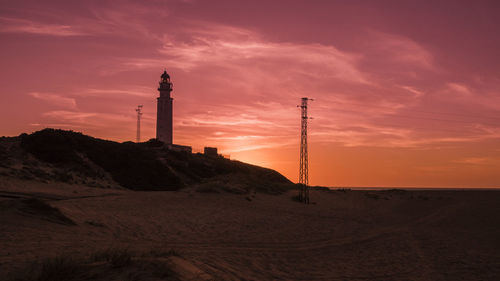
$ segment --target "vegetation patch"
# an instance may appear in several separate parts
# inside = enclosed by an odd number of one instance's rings
[[[105,261],[109,263],[113,268],[119,268],[127,266],[131,264],[132,258],[132,254],[129,249],[121,248],[110,248],[105,250],[96,252],[91,255],[91,260],[96,261]]]
[[[10,280],[21,281],[64,281],[81,280],[79,276],[83,270],[81,263],[77,260],[70,256],[58,256],[56,257],[47,258],[41,261],[30,262],[24,269],[13,276]]]
[[[132,252],[127,249],[117,248],[112,248],[93,253],[88,257],[81,257],[73,255],[64,255],[33,261],[27,262],[25,267],[9,276],[6,281],[61,281],[108,280],[180,280],[177,273],[172,268],[171,264],[167,259],[150,254],[146,254],[141,258],[134,257]],[[176,253],[169,253],[170,257]]]
[[[166,250],[159,248],[151,248],[151,250],[149,252],[144,254],[143,257],[149,257],[147,256],[156,257],[168,257],[175,256],[180,257],[181,255],[175,250],[171,248],[171,249]]]
[[[365,193],[365,196],[371,199],[375,199],[376,200],[380,199],[380,196],[378,194],[372,193]]]
[[[97,227],[107,227],[103,224],[95,221],[89,220],[91,221],[85,221],[86,224]]]

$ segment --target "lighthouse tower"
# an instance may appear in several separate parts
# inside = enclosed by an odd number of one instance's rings
[[[161,76],[158,90],[160,95],[157,99],[157,118],[156,139],[165,143],[166,144],[173,144],[173,128],[172,124],[173,120],[173,99],[171,96],[171,92],[173,88],[173,84],[171,83],[169,74],[165,70]]]

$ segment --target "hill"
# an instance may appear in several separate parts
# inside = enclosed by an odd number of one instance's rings
[[[202,192],[218,192],[247,193],[251,191],[257,191],[269,193],[280,193],[295,186],[290,181],[276,171],[224,158],[169,150],[162,142],[152,140],[142,143],[125,142],[121,143],[95,138],[77,132],[53,129],[46,129],[30,134],[22,134],[17,137],[0,137],[0,176],[11,177],[44,182],[64,182],[99,187],[121,187],[133,190],[177,190],[190,187]]]

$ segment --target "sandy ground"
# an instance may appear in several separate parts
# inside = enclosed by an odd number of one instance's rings
[[[306,205],[291,201],[292,193],[277,196],[261,194],[250,195],[210,194],[187,191],[175,192],[137,192],[122,190],[100,189],[66,185],[3,181],[0,185],[0,279],[23,267],[29,261],[60,255],[84,256],[100,249],[125,247],[136,253],[174,250],[176,254],[167,258],[182,279],[189,280],[500,280],[500,191],[402,191],[398,192],[378,191],[311,191],[312,204]],[[65,224],[53,219],[23,211],[19,205],[23,198],[39,197],[74,221],[76,225]]]

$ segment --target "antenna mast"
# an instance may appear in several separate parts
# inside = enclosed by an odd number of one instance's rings
[[[299,200],[309,205],[309,198],[308,175],[308,156],[307,133],[307,124],[309,118],[307,114],[308,100],[312,101],[314,100],[303,96],[302,100],[301,105],[296,107],[301,107],[301,132],[300,155],[299,183],[300,185],[299,196]]]
[[[140,123],[141,117],[143,113],[142,114],[142,109],[143,105],[137,105],[139,106],[135,109],[137,113],[137,125],[136,142],[139,143],[140,141]]]

